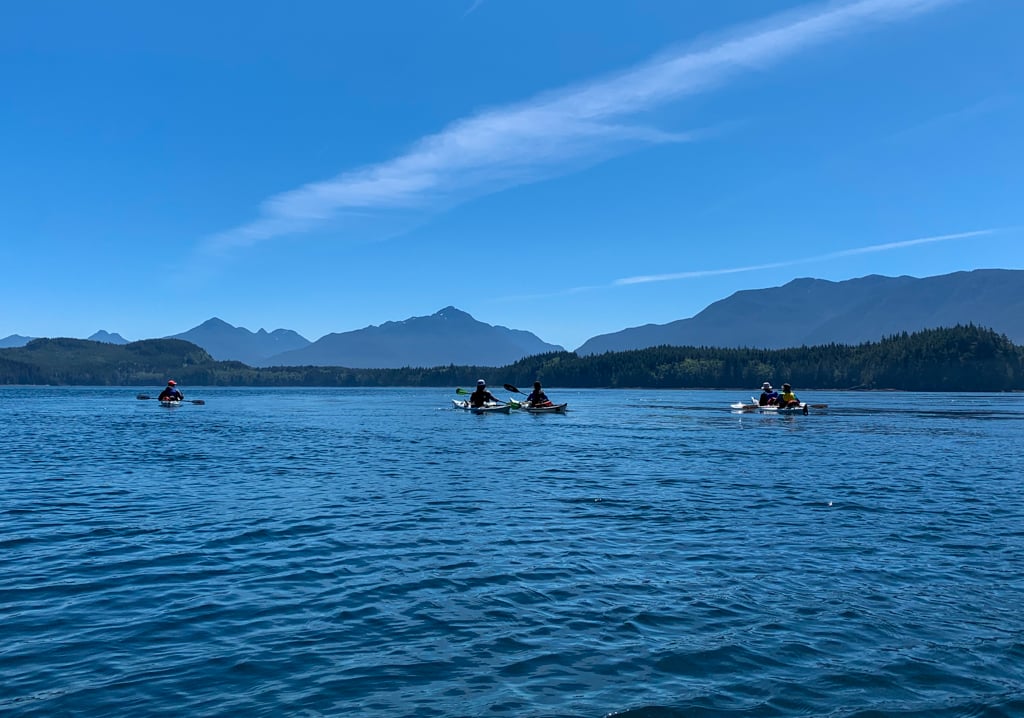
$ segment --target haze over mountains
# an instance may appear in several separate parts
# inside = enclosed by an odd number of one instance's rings
[[[591,338],[575,351],[582,355],[666,345],[726,347],[784,348],[834,343],[860,344],[903,332],[970,324],[995,330],[1018,344],[1024,344],[1024,270],[987,269],[923,278],[870,276],[838,282],[816,279],[796,279],[780,287],[741,291],[712,304],[693,317],[659,325],[649,324]],[[341,333],[330,333],[313,342],[289,329],[249,331],[215,318],[171,338],[185,339],[205,349],[216,360],[238,360],[254,367],[315,365],[360,368],[391,368],[457,365],[505,366],[527,356],[562,350],[527,331],[486,324],[451,306],[432,314]],[[127,343],[120,335],[102,330],[91,336],[92,340],[118,344]],[[24,346],[31,338],[14,335],[0,340],[0,348]]]

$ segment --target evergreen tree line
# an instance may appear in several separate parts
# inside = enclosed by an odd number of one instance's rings
[[[507,382],[528,389],[536,379],[545,385],[570,388],[607,387],[756,389],[764,381],[791,383],[796,389],[891,389],[921,391],[1003,391],[1024,389],[1024,349],[991,330],[968,325],[895,335],[876,342],[853,345],[834,344],[778,350],[664,346],[581,357],[566,351],[527,357],[506,367],[451,366],[430,368],[364,369],[315,366],[255,368],[233,361],[217,361],[196,345],[176,339],[147,340],[119,346],[75,339],[39,339],[17,349],[0,350],[0,384],[127,386],[160,386],[172,377],[185,386],[313,386],[336,387],[398,386],[472,386],[480,376],[496,386]]]

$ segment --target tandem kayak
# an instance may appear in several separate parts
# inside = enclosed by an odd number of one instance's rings
[[[771,415],[795,415],[799,414],[806,415],[809,413],[809,405],[805,403],[790,407],[782,407],[770,405],[761,406],[757,404],[744,404],[740,401],[729,406],[733,410],[742,413],[757,413]]]
[[[468,401],[460,400],[452,400],[454,407],[468,411],[475,414],[498,413],[509,414],[512,407],[508,404],[486,404],[481,407],[471,407]]]

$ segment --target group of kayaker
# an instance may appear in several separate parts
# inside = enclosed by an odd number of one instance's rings
[[[759,398],[758,402],[760,406],[768,406],[791,407],[799,406],[801,403],[793,392],[790,384],[785,382],[782,386],[782,390],[781,394],[773,389],[772,385],[767,381],[762,384],[762,392]]]
[[[470,395],[469,400],[470,406],[476,408],[483,407],[487,402],[504,403],[490,393],[485,380],[479,378],[475,391]],[[535,381],[533,391],[527,398],[524,403],[528,406],[538,407],[551,405],[552,403],[543,391],[539,381]]]
[[[796,407],[800,406],[801,402],[793,392],[790,383],[783,383],[781,393],[774,390],[770,382],[765,381],[762,385],[762,392],[758,401],[759,406]],[[469,397],[469,406],[476,408],[482,407],[490,403],[500,404],[504,403],[489,392],[485,379],[479,379],[475,390]],[[542,389],[541,381],[534,381],[533,390],[524,402],[527,406],[534,407],[552,406],[552,403]],[[176,387],[176,383],[173,379],[168,381],[167,385],[157,398],[161,401],[184,401],[184,394]],[[517,391],[514,387],[507,387]]]
[[[469,397],[470,406],[477,408],[484,406],[487,402],[504,403],[489,392],[485,380],[481,379],[477,381],[476,389]],[[525,403],[529,406],[542,406],[551,405],[550,401],[543,391],[539,381],[535,381],[533,391],[527,398]],[[184,394],[176,387],[176,383],[173,379],[168,381],[167,385],[157,398],[161,401],[184,401]]]

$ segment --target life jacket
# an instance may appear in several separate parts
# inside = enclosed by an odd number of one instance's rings
[[[551,403],[546,394],[542,391],[535,390],[534,392],[530,394],[527,400],[531,405],[536,406],[550,405]]]
[[[488,400],[493,401],[495,399],[486,388],[479,388],[470,395],[469,400],[471,407],[483,407]]]

